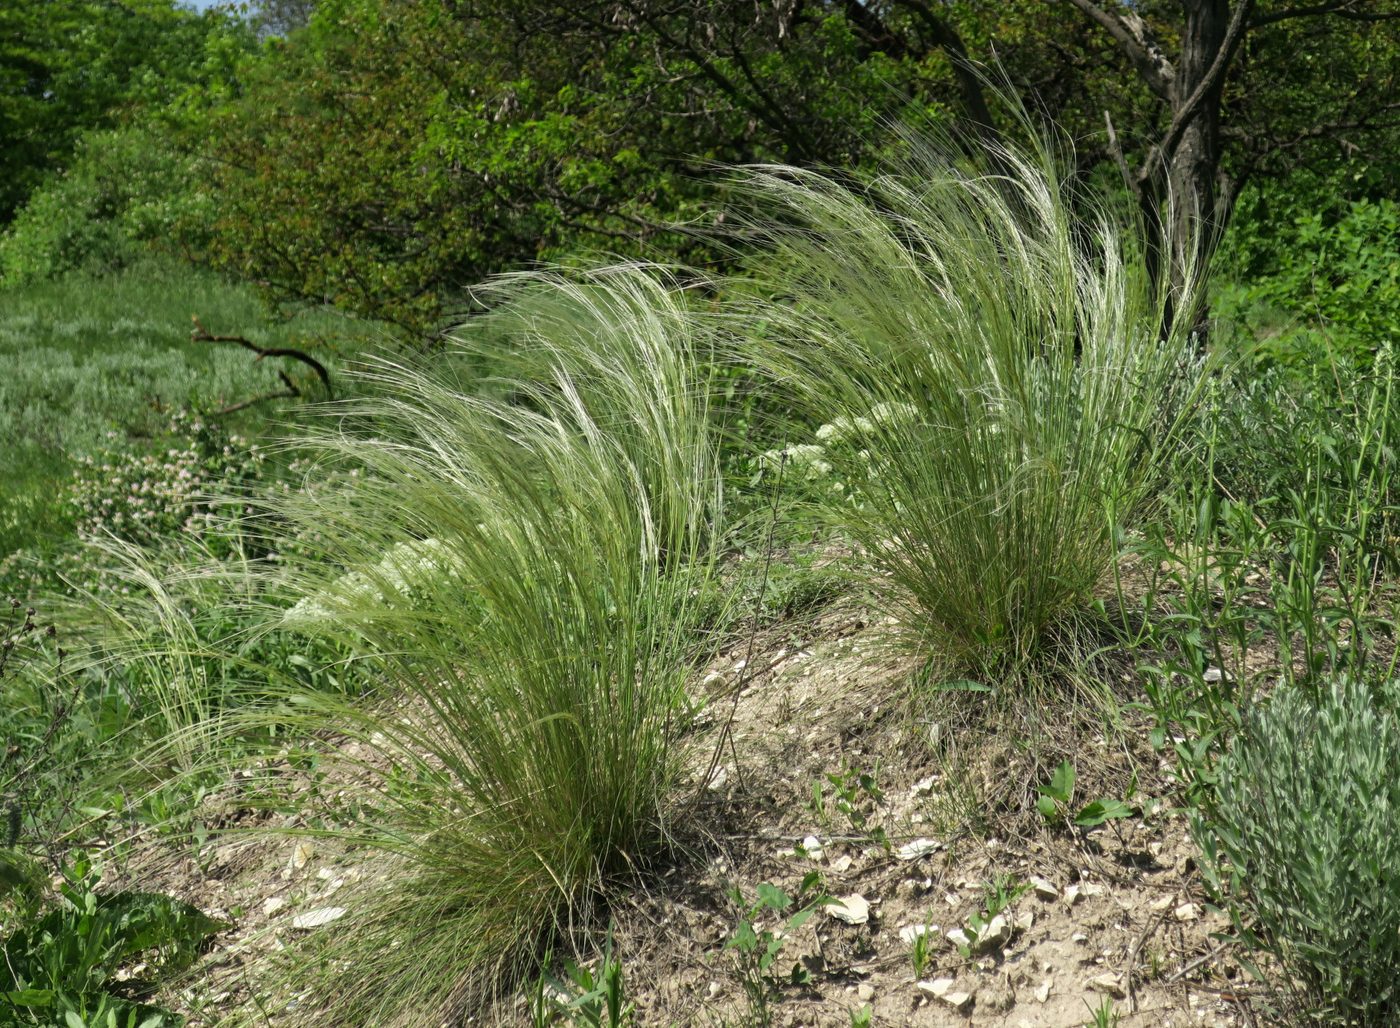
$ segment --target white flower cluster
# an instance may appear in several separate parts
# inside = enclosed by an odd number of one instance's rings
[[[814,432],[818,443],[798,444],[765,451],[759,458],[760,469],[773,470],[785,465],[801,475],[805,481],[811,482],[831,476],[834,470],[833,452],[845,446],[866,440],[882,426],[907,423],[917,418],[917,410],[913,405],[901,402],[887,402],[876,405],[864,415],[840,416],[821,426]],[[871,465],[870,450],[862,448],[854,453],[862,463]],[[843,492],[847,485],[839,480],[829,484],[832,491]]]
[[[266,458],[258,446],[238,436],[223,437],[214,429],[186,415],[176,415],[169,429],[179,444],[158,453],[139,454],[119,449],[120,441],[114,438],[109,449],[97,457],[80,457],[64,498],[80,536],[107,532],[141,544],[178,531],[200,532],[211,525],[209,496],[243,487],[262,478]]]
[[[460,575],[460,560],[439,539],[427,538],[395,544],[374,566],[364,570],[350,571],[315,593],[301,599],[283,615],[283,623],[290,626],[310,626],[343,620],[368,608],[389,607],[426,587]]]

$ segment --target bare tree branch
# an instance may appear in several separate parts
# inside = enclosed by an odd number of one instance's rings
[[[1145,27],[1140,18],[1135,15],[1130,19],[1111,13],[1089,0],[1067,0],[1101,27],[1118,42],[1148,86],[1162,99],[1169,99],[1176,70],[1155,45],[1148,40]]]
[[[1256,28],[1290,19],[1331,15],[1364,22],[1377,22],[1400,19],[1400,12],[1378,12],[1360,7],[1356,0],[1339,0],[1334,3],[1327,3],[1304,7],[1288,8],[1259,16],[1251,21],[1249,27]]]
[[[333,388],[328,372],[324,365],[303,351],[295,348],[267,348],[259,346],[245,337],[234,335],[215,335],[206,331],[196,315],[191,318],[194,326],[191,335],[191,341],[198,342],[233,343],[257,353],[256,362],[266,357],[284,357],[299,361],[313,369],[325,388],[328,398],[334,398]],[[282,378],[287,381],[285,374]]]

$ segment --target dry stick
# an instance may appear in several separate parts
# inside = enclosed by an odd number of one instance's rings
[[[1157,929],[1163,923],[1171,909],[1169,904],[1137,938],[1129,952],[1124,976],[1130,1006],[1129,1013],[1136,1013],[1136,997],[1133,982],[1133,977],[1139,952],[1146,941]]]
[[[266,393],[247,399],[212,412],[212,416],[219,417],[224,416],[269,400],[280,398],[296,398],[302,395],[301,391],[284,371],[276,372],[286,386],[286,390]]]
[[[706,789],[712,779],[722,755],[724,746],[728,741],[733,751],[732,729],[739,701],[748,681],[752,678],[750,670],[753,660],[768,578],[771,567],[778,509],[787,457],[785,449],[781,457],[770,509],[770,517],[758,592],[755,601],[753,623],[748,641],[744,666],[734,692],[730,710],[708,766],[699,783],[699,791]],[[735,772],[739,773],[737,754],[735,752]]]
[[[1212,960],[1222,952],[1231,943],[1227,942],[1220,942],[1208,952],[1196,958],[1184,965],[1165,980],[1164,984],[1169,985],[1178,980],[1185,982],[1185,976],[1202,965]]]
[[[334,397],[331,381],[327,370],[323,364],[300,349],[283,347],[273,348],[262,347],[242,336],[212,334],[205,330],[197,316],[192,316],[193,328],[190,339],[195,342],[224,342],[236,344],[257,353],[255,360],[259,361],[266,357],[287,357],[298,361],[313,369],[326,389],[328,399]]]

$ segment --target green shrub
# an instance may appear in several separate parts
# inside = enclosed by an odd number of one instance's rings
[[[118,271],[148,259],[155,248],[174,254],[182,248],[176,236],[176,225],[190,226],[208,217],[209,197],[199,190],[195,159],[176,151],[159,126],[138,124],[124,128],[96,131],[83,137],[68,169],[54,176],[33,193],[0,238],[0,283],[9,286],[54,279],[71,272],[99,275]]]
[[[1400,682],[1373,686],[1354,679],[1315,689],[1300,685],[1281,686],[1268,701],[1252,710],[1222,760],[1213,818],[1193,820],[1193,831],[1204,852],[1208,875],[1217,887],[1229,883],[1232,913],[1246,941],[1277,960],[1281,991],[1300,1024],[1376,1025],[1393,1023],[1400,1014],[1400,785],[1394,770],[1400,757]]]
[[[917,634],[955,662],[996,675],[1036,655],[1054,632],[1083,608],[1091,590],[1113,564],[1115,524],[1131,519],[1158,487],[1166,457],[1181,443],[1181,413],[1193,398],[1202,368],[1179,320],[1163,337],[1163,292],[1149,275],[1138,236],[1118,223],[1105,200],[1077,194],[1048,153],[1005,153],[1010,180],[978,174],[947,144],[917,145],[907,162],[860,186],[792,168],[761,171],[750,177],[747,188],[770,219],[756,224],[769,246],[756,263],[762,296],[740,309],[741,330],[764,329],[748,350],[805,417],[811,434],[786,450],[785,475],[823,481],[816,500],[830,520],[843,527],[882,572],[890,605]]]
[[[1237,209],[1221,258],[1228,277],[1219,293],[1217,309],[1227,330],[1243,328],[1263,358],[1303,369],[1315,362],[1343,361],[1365,366],[1382,344],[1400,338],[1400,262],[1394,242],[1400,231],[1400,205],[1391,199],[1339,198],[1328,184],[1309,182],[1304,172],[1297,182],[1264,185],[1250,192]]]

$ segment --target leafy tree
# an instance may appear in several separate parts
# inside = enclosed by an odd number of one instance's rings
[[[1175,222],[1178,238],[1213,246],[1241,187],[1253,178],[1278,176],[1300,158],[1334,161],[1337,137],[1374,165],[1389,139],[1399,43],[1374,30],[1400,0],[1349,0],[1290,7],[1286,0],[947,0],[841,0],[755,5],[746,0],[524,0],[506,6],[479,0],[324,0],[306,30],[273,42],[244,71],[239,94],[213,108],[205,143],[222,206],[214,253],[222,266],[264,283],[280,298],[326,300],[423,329],[464,304],[470,285],[493,272],[591,247],[626,253],[659,248],[693,262],[711,258],[714,164],[780,160],[810,166],[859,164],[890,120],[959,117],[969,144],[995,140],[1000,127],[982,63],[997,59],[1012,89],[1067,128],[1087,166],[1123,176],[1151,227]],[[1197,250],[1158,255],[1179,269]]]
[[[0,6],[0,141],[0,225],[4,225],[41,181],[69,160],[80,136],[89,129],[111,126],[134,109],[171,103],[186,89],[199,83],[209,57],[211,37],[235,31],[227,15],[211,12],[200,15],[169,0],[8,0]]]

